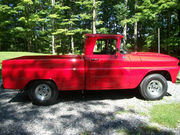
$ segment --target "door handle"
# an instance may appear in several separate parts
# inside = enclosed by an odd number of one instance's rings
[[[98,61],[100,59],[96,58],[92,58],[91,61]]]

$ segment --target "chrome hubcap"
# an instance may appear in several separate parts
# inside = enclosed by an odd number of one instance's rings
[[[149,83],[147,86],[147,91],[151,96],[155,97],[159,97],[163,92],[163,87],[161,82],[157,80],[153,80],[150,82]]]
[[[37,86],[35,90],[35,95],[39,100],[43,101],[49,99],[51,96],[51,88],[46,84],[41,84]]]

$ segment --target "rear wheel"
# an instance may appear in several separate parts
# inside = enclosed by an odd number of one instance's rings
[[[55,103],[57,99],[59,91],[58,93],[58,91],[56,86],[53,82],[49,81],[35,81],[37,82],[33,82],[30,86],[28,92],[29,96],[31,99],[33,103],[33,104],[42,105],[50,105]]]
[[[146,76],[143,80],[140,85],[140,92],[143,98],[147,100],[156,100],[160,99],[166,94],[168,86],[167,87],[167,82],[165,78],[162,75],[158,74],[153,74]]]

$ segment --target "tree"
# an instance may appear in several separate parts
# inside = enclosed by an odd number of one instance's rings
[[[123,32],[124,38],[124,45],[126,45],[127,37],[127,23],[125,22]],[[127,10],[127,8],[128,0],[124,0],[125,6],[126,12]],[[125,15],[124,19],[126,22],[126,17]]]
[[[93,31],[92,29],[94,35],[95,33],[96,35],[96,2],[97,1],[93,0]]]
[[[134,1],[124,0],[120,1],[114,0],[45,0],[18,0],[14,1],[10,0],[0,0],[0,50],[5,51],[31,51],[36,52],[55,53],[57,47],[61,54],[73,53],[75,54],[82,53],[82,43],[84,46],[84,34],[89,33],[116,34],[124,34],[124,44],[128,46],[132,50],[137,49],[138,45],[138,51],[158,51],[157,46],[158,42],[157,38],[158,34],[157,31],[159,27],[161,30],[161,52],[173,55],[179,55],[180,47],[180,25],[179,27],[180,19],[180,5],[178,0],[148,0]]]
[[[124,43],[123,43],[125,46],[127,39],[127,24],[126,20],[128,16],[128,6],[127,8],[128,4],[128,0],[124,0],[124,2],[125,3],[121,2],[114,6],[114,8],[116,12],[116,17],[119,23],[119,26],[120,24],[123,28],[123,34],[124,38],[123,39]]]
[[[138,37],[137,32],[138,34],[137,30],[138,32],[138,21],[135,17],[134,23],[134,41],[135,51],[139,50],[138,49],[137,43]],[[134,4],[135,8],[134,7],[135,10],[135,15],[136,17],[136,9],[138,1],[136,0],[135,2],[135,6]]]
[[[55,54],[55,38],[53,34],[52,35],[52,54]],[[52,0],[52,15],[54,13],[53,10],[54,10],[55,0]],[[55,18],[52,18],[52,31],[54,31],[54,28]]]

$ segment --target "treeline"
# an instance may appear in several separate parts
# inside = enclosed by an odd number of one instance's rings
[[[84,44],[84,34],[89,33],[112,34],[124,34],[124,39],[123,43],[132,50],[143,51],[153,51],[157,52],[158,44],[158,29],[160,29],[161,48],[161,52],[177,56],[180,55],[180,5],[179,0],[106,0],[0,0],[0,51],[29,51],[33,52],[56,53],[57,51],[63,54],[72,53],[78,54],[82,52]]]

